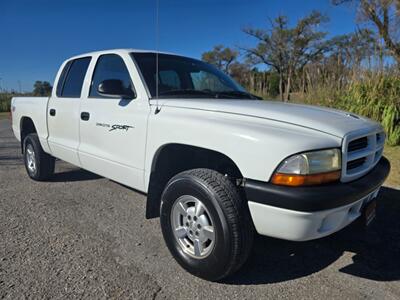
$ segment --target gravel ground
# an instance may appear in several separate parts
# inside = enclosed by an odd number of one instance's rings
[[[145,220],[145,196],[111,181],[62,162],[57,162],[57,173],[51,182],[38,183],[29,179],[22,163],[18,142],[13,137],[8,120],[0,120],[0,298],[12,299],[27,298],[124,298],[147,299],[210,298],[249,299],[270,298],[389,299],[400,299],[400,191],[386,187],[381,189],[377,218],[366,231],[357,223],[330,237],[315,241],[299,243],[284,241],[258,236],[249,261],[237,275],[221,283],[212,283],[193,277],[181,269],[173,259],[164,245],[158,220]]]

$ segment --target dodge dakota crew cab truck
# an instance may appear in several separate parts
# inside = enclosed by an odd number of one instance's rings
[[[57,158],[115,181],[147,194],[146,217],[160,217],[161,229],[168,248],[179,264],[192,274],[210,280],[219,280],[238,270],[250,253],[254,233],[294,241],[303,241],[320,238],[335,233],[362,215],[368,222],[374,217],[376,196],[390,169],[389,162],[382,155],[386,135],[379,124],[360,116],[326,108],[260,100],[246,91],[229,77],[210,65],[197,60],[176,55],[128,49],[88,53],[65,60],[57,73],[51,97],[12,98],[12,125],[15,136],[20,140],[28,175],[35,180],[46,180],[53,174],[55,162]]]

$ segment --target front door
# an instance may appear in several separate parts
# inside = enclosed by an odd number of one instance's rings
[[[105,80],[121,80],[125,88],[134,89],[132,78],[123,57],[116,54],[105,54],[98,57],[87,93],[87,97],[82,100],[80,112],[80,136],[79,155],[83,168],[137,189],[143,190],[144,182],[144,166],[147,120],[150,109],[147,99],[142,99],[138,97],[131,99],[112,98],[101,95],[98,91],[99,84]],[[129,64],[129,55],[125,58]]]

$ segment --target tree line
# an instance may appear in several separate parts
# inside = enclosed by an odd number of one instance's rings
[[[400,17],[400,0],[334,0],[332,5],[344,5],[349,2],[356,4],[359,21],[359,28],[354,32],[327,39],[327,32],[320,30],[321,26],[329,22],[329,17],[315,10],[303,18],[291,27],[287,16],[281,15],[269,20],[266,28],[258,28],[248,27],[243,29],[243,34],[253,37],[257,45],[250,47],[241,46],[235,48],[218,45],[203,54],[201,59],[215,65],[232,76],[251,91],[263,96],[275,96],[277,93],[282,101],[289,101],[292,93],[297,92],[305,93],[317,84],[329,84],[339,89],[351,80],[360,75],[360,71],[373,69],[385,72],[389,61],[391,71],[397,71],[400,63],[400,42],[398,28]],[[259,67],[267,71],[259,72]]]
[[[1,89],[0,90],[0,112],[3,112],[10,111],[11,101],[12,97],[23,96],[50,96],[52,89],[52,87],[50,83],[46,81],[35,81],[32,92],[18,92],[14,90],[8,91]]]

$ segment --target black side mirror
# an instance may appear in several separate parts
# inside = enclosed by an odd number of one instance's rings
[[[100,95],[107,97],[119,97],[127,99],[132,99],[136,97],[136,95],[134,91],[128,88],[125,88],[122,81],[118,79],[108,79],[110,80],[105,80],[99,84],[98,88],[97,90]]]

